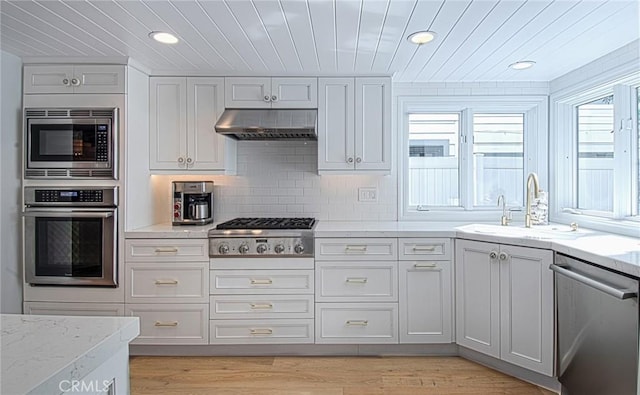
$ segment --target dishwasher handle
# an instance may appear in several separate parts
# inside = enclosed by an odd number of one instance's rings
[[[621,300],[638,297],[638,293],[636,292],[625,289],[621,289],[613,287],[581,274],[572,271],[564,267],[553,264],[552,263],[549,267],[552,271],[572,279],[586,285],[601,291],[609,295]]]

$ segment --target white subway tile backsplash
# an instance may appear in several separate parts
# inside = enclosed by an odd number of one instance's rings
[[[238,142],[237,169],[237,176],[227,176],[185,175],[181,176],[155,175],[154,193],[167,197],[155,208],[166,221],[170,221],[170,196],[171,180],[214,180],[214,221],[223,221],[236,217],[257,216],[314,217],[321,220],[397,220],[397,192],[395,176],[325,175],[321,176],[317,175],[317,142],[281,141],[277,142]],[[357,201],[358,187],[376,187],[378,191],[378,202],[364,204]]]

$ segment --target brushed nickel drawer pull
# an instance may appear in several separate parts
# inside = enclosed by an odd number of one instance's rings
[[[418,268],[433,268],[437,267],[437,264],[435,263],[417,263],[413,265],[415,266],[413,267]]]
[[[367,283],[368,279],[366,278],[356,278],[348,277],[346,280],[347,283],[360,283],[362,284]]]
[[[349,326],[367,326],[368,324],[368,320],[347,320],[346,323]]]
[[[270,285],[274,282],[270,279],[250,279],[251,285]]]
[[[366,245],[358,246],[351,245],[347,245],[345,248],[345,251],[348,252],[365,252],[367,251],[367,247]]]
[[[273,330],[268,328],[256,328],[254,329],[250,329],[250,333],[252,336],[265,335],[271,335],[273,334]]]
[[[155,280],[155,284],[158,285],[176,285],[178,284],[178,280]]]
[[[169,247],[165,248],[159,247],[155,249],[155,253],[159,253],[157,254],[164,253],[174,253],[174,254],[178,252],[178,248],[176,247]]]
[[[273,308],[273,304],[269,303],[251,303],[250,305],[252,310],[266,310],[271,309]]]
[[[431,252],[435,251],[436,246],[413,246],[412,250],[418,252],[422,251]]]
[[[174,327],[178,326],[179,322],[177,321],[170,321],[164,322],[160,321],[156,321],[154,325],[157,327]]]

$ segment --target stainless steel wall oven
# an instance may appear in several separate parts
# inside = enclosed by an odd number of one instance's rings
[[[117,179],[117,164],[118,108],[43,109],[39,108],[25,108],[25,137],[24,144],[25,178],[92,178]]]
[[[32,285],[64,285],[117,287],[117,232],[118,226],[117,187],[89,188],[25,187],[24,229],[25,251],[25,281]]]

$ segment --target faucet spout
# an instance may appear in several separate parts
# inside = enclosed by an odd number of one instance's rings
[[[538,178],[536,173],[533,172],[528,175],[526,183],[526,204],[525,223],[525,227],[530,228],[531,226],[531,208],[532,192],[533,194],[533,198],[539,198],[539,183]]]

